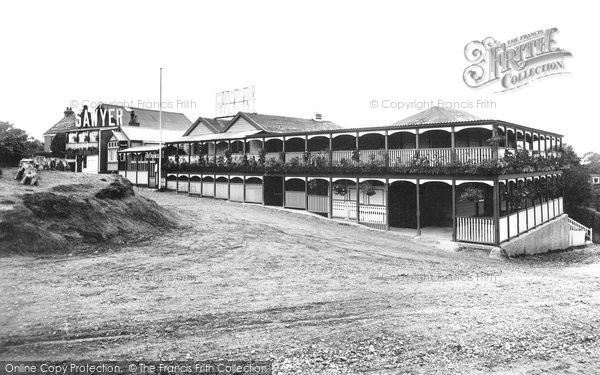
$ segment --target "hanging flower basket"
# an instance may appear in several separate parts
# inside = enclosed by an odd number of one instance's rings
[[[366,181],[366,182],[361,183],[360,188],[361,192],[362,192],[368,196],[372,196],[376,194],[375,188],[373,186],[370,182]]]
[[[476,187],[468,187],[460,194],[459,199],[459,201],[465,201],[476,202],[480,201],[484,199],[484,192],[482,188]]]
[[[345,184],[335,184],[333,187],[333,191],[335,195],[344,196],[346,196],[348,193],[348,186]]]

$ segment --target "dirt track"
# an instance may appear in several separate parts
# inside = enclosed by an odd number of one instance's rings
[[[274,368],[281,373],[351,373],[369,371],[380,373],[578,373],[595,373],[600,357],[598,347],[600,319],[600,259],[595,248],[505,262],[488,259],[484,253],[443,251],[397,234],[374,231],[274,209],[164,193],[141,193],[178,212],[178,219],[185,228],[158,235],[145,243],[92,255],[79,255],[37,259],[22,257],[0,258],[0,291],[4,301],[0,308],[0,359],[200,359],[231,358],[274,359]]]

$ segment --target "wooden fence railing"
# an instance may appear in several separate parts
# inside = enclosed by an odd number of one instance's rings
[[[492,218],[482,217],[456,217],[456,231],[457,241],[475,242],[478,243],[494,244],[494,223]]]

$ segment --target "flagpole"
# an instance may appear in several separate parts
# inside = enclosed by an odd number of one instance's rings
[[[159,168],[158,174],[159,178],[158,183],[158,189],[160,190],[162,186],[162,142],[162,86],[162,66],[160,69],[159,102],[159,161],[158,170]]]

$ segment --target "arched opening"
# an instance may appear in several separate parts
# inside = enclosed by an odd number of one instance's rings
[[[455,147],[484,147],[489,146],[488,141],[492,136],[493,133],[492,130],[480,128],[466,128],[468,129],[463,129],[455,133]]]
[[[470,182],[458,185],[457,184],[456,213],[456,217],[493,217],[493,187],[484,183]]]
[[[452,186],[446,183],[434,181],[436,182],[427,182],[420,185],[420,221],[421,227],[426,227],[430,226],[437,227],[452,227]]]
[[[498,127],[497,130],[498,143],[498,147],[503,148],[507,147],[506,146],[506,133],[504,129],[500,127]]]
[[[286,149],[285,158],[285,163],[291,163],[304,164],[305,140],[304,138],[296,137],[286,139],[285,144],[285,151]]]
[[[265,143],[265,152],[270,153],[278,153],[283,151],[283,141],[280,139],[267,139]]]
[[[402,131],[388,135],[388,149],[416,149],[416,135],[410,132]]]
[[[264,176],[264,201],[265,205],[279,206],[283,206],[283,198],[284,194],[283,183],[283,176]]]
[[[239,154],[243,153],[243,148],[244,142],[241,140],[233,140],[230,145],[230,149],[233,154]]]
[[[263,203],[263,182],[261,178],[255,177],[247,177],[245,184],[245,202],[252,203]]]
[[[332,200],[332,217],[350,220],[356,220],[356,205],[357,189],[355,181],[347,179],[338,179],[333,181],[332,188],[333,193]]]
[[[215,183],[215,198],[222,199],[228,199],[228,178],[224,176],[220,176],[216,178]]]
[[[232,176],[229,181],[230,197],[229,199],[232,201],[242,202],[244,198],[244,181],[242,177],[236,176],[234,177]]]
[[[166,189],[169,190],[176,190],[177,188],[177,176],[172,174],[166,176]]]
[[[298,178],[290,178],[285,180],[285,207],[289,208],[306,209],[306,183],[304,179]]]
[[[296,152],[303,153],[305,150],[305,140],[302,138],[296,137],[292,137],[294,138],[290,138],[286,139],[285,143],[286,153],[289,152]]]
[[[334,133],[332,141],[332,151],[347,151],[356,149],[356,137],[351,135],[346,134],[338,135],[336,136]]]
[[[359,136],[359,150],[378,150],[385,149],[385,136],[381,134],[375,133],[371,133],[367,134]]]
[[[508,145],[507,147],[511,149],[516,149],[516,136],[513,130],[508,128],[506,134],[507,132]]]
[[[183,192],[187,192],[188,190],[188,177],[185,175],[180,175],[178,176],[177,187],[177,191]]]
[[[218,141],[216,147],[217,147],[217,151],[216,152],[218,156],[223,154],[225,151],[229,149],[229,143],[226,141]]]
[[[447,131],[443,130],[424,130],[422,134],[419,134],[419,148],[451,148],[451,133]]]
[[[416,184],[408,181],[394,181],[389,186],[388,192],[389,196],[388,204],[389,206],[389,223],[391,227],[417,229],[416,210]]]
[[[215,186],[214,185],[215,181],[213,177],[209,176],[203,176],[202,181],[202,196],[214,197]]]
[[[308,181],[308,211],[317,213],[325,215],[329,212],[329,181],[325,179],[319,178],[313,178]]]
[[[332,164],[335,165],[353,162],[353,150],[356,150],[356,137],[351,135],[345,134],[335,136],[332,140]]]
[[[263,145],[262,140],[258,139],[252,139],[247,141],[246,152],[248,154],[254,155],[258,155],[259,154],[259,150],[263,148]],[[250,160],[250,155],[249,158]]]
[[[516,138],[516,148],[519,150],[523,150],[524,148],[524,134],[522,131],[518,130],[517,129]]]
[[[189,180],[189,193],[192,194],[201,194],[201,180],[200,176],[196,175],[192,175]]]
[[[307,150],[311,152],[317,152],[324,151],[329,149],[329,138],[326,136],[316,136],[308,139]]]

